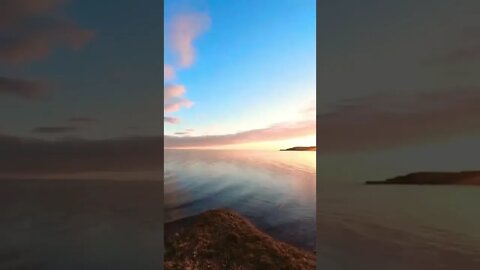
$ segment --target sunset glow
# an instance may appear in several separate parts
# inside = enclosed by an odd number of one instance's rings
[[[259,9],[246,9],[248,5],[239,5],[223,2],[208,6],[196,6],[192,3],[187,10],[173,0],[165,6],[165,27],[164,120],[165,148],[198,149],[281,149],[296,146],[315,146],[315,107],[316,83],[315,12],[310,1],[289,6],[290,15],[288,21],[281,12],[264,12]],[[250,20],[235,18],[246,11],[252,15]],[[284,35],[278,35],[280,29],[289,33],[288,42]]]
[[[211,146],[202,146],[180,147],[164,147],[167,149],[228,149],[243,149],[247,150],[247,149],[270,150],[277,150],[284,149],[296,146],[315,146],[316,142],[316,135],[311,135],[309,136],[289,139],[287,140],[270,141],[262,142],[256,142],[235,144],[231,144]]]

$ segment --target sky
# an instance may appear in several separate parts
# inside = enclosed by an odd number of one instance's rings
[[[77,137],[87,139],[102,139],[116,137],[138,135],[160,135],[162,129],[158,122],[161,111],[157,101],[162,99],[160,80],[162,71],[161,54],[161,19],[162,5],[159,1],[147,0],[132,6],[130,1],[123,0],[115,1],[115,5],[106,5],[98,1],[58,0],[4,0],[0,13],[0,96],[0,134],[7,135],[51,140],[63,137]]]
[[[318,1],[318,49],[321,60],[318,64],[318,79],[317,128],[318,142],[317,171],[322,181],[352,181],[379,180],[418,171],[446,171],[477,170],[480,157],[480,46],[480,20],[478,16],[480,2],[472,0],[450,1],[446,0],[424,1],[364,1]]]
[[[480,157],[480,75],[480,24],[477,12],[480,3],[474,0],[396,1],[324,1],[294,0],[270,1],[166,1],[163,19],[161,2],[152,0],[131,5],[131,1],[121,0],[110,6],[91,0],[4,0],[0,15],[0,176],[102,172],[107,173],[161,170],[164,146],[172,148],[259,148],[272,149],[314,144],[317,136],[317,172],[322,180],[345,181],[379,180],[416,171],[442,171],[477,170]],[[162,18],[165,23],[164,42],[161,35]],[[316,46],[321,60],[316,64]],[[162,70],[166,79],[161,87]]]
[[[132,1],[119,0],[107,5],[104,1],[82,0],[2,0],[0,12],[0,175],[27,175],[104,172],[109,173],[133,171],[160,170],[162,161],[162,88],[161,81],[163,68],[162,57],[162,17],[163,5],[161,1],[145,0],[132,5]]]
[[[316,52],[316,4],[314,0],[218,1],[178,1],[166,0],[164,15],[164,112],[165,148],[210,148],[277,149],[300,145],[315,145]]]

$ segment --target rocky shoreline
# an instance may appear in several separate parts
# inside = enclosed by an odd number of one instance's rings
[[[166,270],[183,269],[231,269],[236,270],[259,269],[265,270],[284,269],[296,270],[315,269],[316,261],[315,254],[277,240],[256,228],[250,221],[233,211],[225,209],[217,209],[205,212],[193,217],[183,220],[181,226],[172,226],[166,225],[165,232],[165,248],[164,265]]]

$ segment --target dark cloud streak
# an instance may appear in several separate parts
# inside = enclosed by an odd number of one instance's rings
[[[370,150],[378,150],[446,139],[480,131],[480,88],[466,88],[437,91],[413,95],[404,95],[400,94],[391,96],[385,95],[372,96],[364,98],[346,100],[344,104],[329,112],[317,116],[317,148],[320,153],[331,153],[352,152]]]
[[[164,122],[166,122],[172,124],[176,124],[180,123],[180,119],[176,117],[168,116],[164,116]]]
[[[60,134],[72,132],[76,131],[79,129],[77,127],[69,126],[47,126],[45,127],[37,127],[32,130],[33,133],[52,134]]]
[[[10,78],[0,76],[0,94],[13,95],[25,99],[37,99],[45,96],[47,91],[47,86],[45,83],[20,79]]]
[[[152,170],[161,169],[163,165],[163,138],[159,137],[143,137],[123,138],[104,140],[82,140],[76,139],[72,140],[50,141],[35,139],[0,135],[0,174],[18,174],[41,173],[47,174],[64,173],[97,172],[112,172],[133,171]]]
[[[0,19],[0,60],[10,64],[22,64],[31,61],[45,59],[55,48],[65,46],[74,49],[78,49],[85,45],[94,35],[92,31],[84,29],[68,18],[64,15],[62,9],[65,5],[67,1],[59,0],[3,0],[1,4]]]
[[[0,36],[0,60],[12,64],[21,64],[35,60],[41,60],[47,57],[51,51],[58,47],[65,46],[77,50],[86,44],[93,36],[93,32],[83,29],[71,22],[63,20],[50,19],[37,22],[33,25],[28,25],[17,27],[8,32],[3,32]]]

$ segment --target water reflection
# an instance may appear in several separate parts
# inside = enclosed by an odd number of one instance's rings
[[[167,222],[193,215],[209,209],[218,208],[231,208],[250,218],[255,224],[266,231],[283,240],[310,249],[314,249],[315,243],[315,198],[316,192],[315,169],[315,152],[250,151],[234,150],[167,150],[165,154],[165,217]]]
[[[0,269],[24,269],[75,270],[85,269],[94,270],[113,269],[124,270],[137,269],[150,270],[159,269],[161,262],[159,252],[162,248],[162,233],[161,228],[163,221],[160,214],[162,210],[161,198],[163,184],[159,181],[148,181],[89,180],[31,179],[0,179]]]
[[[338,184],[325,182],[320,177],[319,182],[322,187],[318,195],[319,207],[317,212],[318,230],[318,266],[327,269],[393,269],[397,270],[450,269],[480,269],[480,240],[478,206],[480,191],[477,187],[433,186],[369,186],[356,183],[346,183]]]

